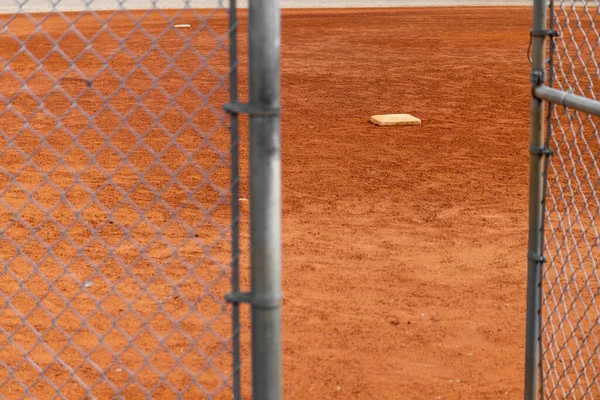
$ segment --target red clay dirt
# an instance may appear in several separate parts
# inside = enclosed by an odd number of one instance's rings
[[[282,68],[283,250],[284,270],[284,387],[286,399],[520,399],[523,381],[526,263],[529,78],[526,52],[530,20],[530,8],[403,8],[386,10],[287,10],[283,11]],[[202,320],[177,313],[204,290],[198,281],[186,286],[187,266],[174,261],[164,273],[181,286],[181,298],[170,299],[170,284],[163,279],[148,290],[165,301],[164,308],[178,317],[184,333],[202,329]],[[186,164],[219,165],[212,178],[219,187],[227,185],[227,169],[215,150],[181,162],[176,154],[164,156],[163,161],[172,172]],[[423,121],[421,127],[376,127],[368,122],[371,114],[410,113]],[[133,278],[118,285],[124,296],[131,300],[154,275],[153,266],[140,264]],[[202,252],[201,243],[220,241],[213,228],[199,228],[181,257],[186,260]],[[227,337],[227,320],[220,317],[222,306],[216,300],[197,305],[196,313],[217,318],[212,328]],[[96,208],[93,215],[83,216],[107,242],[123,235],[121,231],[102,231],[107,212]],[[152,194],[136,192],[130,198],[148,206],[148,217],[168,226],[169,212],[149,205]],[[157,339],[147,335],[139,339],[139,352],[129,351],[123,362],[129,366],[143,365],[139,354],[157,347]],[[94,353],[95,361],[119,387],[127,380],[117,373],[107,351]],[[219,296],[228,290],[225,277],[203,264],[193,271],[218,283],[214,290]],[[59,150],[69,138],[50,135],[52,122],[37,118],[35,129],[48,135],[48,144]],[[199,346],[217,356],[216,365],[226,371],[228,359],[212,335]],[[92,294],[74,305],[82,313],[94,308],[89,297],[106,295],[110,288],[98,281]],[[242,130],[242,197],[247,197],[247,131]],[[154,246],[145,258],[167,266],[168,246]],[[23,351],[2,344],[1,358],[6,364],[18,363]],[[118,226],[131,227],[137,216],[130,206],[114,217]],[[158,303],[148,296],[135,300],[135,309],[150,316]],[[114,173],[117,184],[129,191],[136,182],[135,172]],[[243,265],[247,267],[247,203],[242,203]],[[165,346],[186,352],[195,344],[180,334]],[[169,143],[159,132],[143,140],[157,152]],[[247,399],[250,371],[245,328],[243,380]],[[75,94],[85,92],[85,83],[76,76],[62,85]],[[124,260],[134,260],[139,254],[135,246],[115,245]],[[165,320],[153,320],[153,330],[166,336],[176,325]],[[199,223],[198,209],[180,210],[178,216],[188,224]],[[171,353],[152,355],[159,371],[169,370]],[[205,361],[194,352],[181,363],[195,372]],[[227,146],[227,130],[216,132],[210,143],[223,151]],[[96,151],[104,140],[90,132],[80,143]],[[105,180],[100,173],[82,177],[86,185],[97,190]],[[172,385],[188,385],[185,371],[178,369],[169,374]],[[158,171],[146,177],[158,191],[165,184],[165,173]],[[17,155],[0,160],[6,170],[16,169],[24,161]],[[57,286],[67,298],[78,290],[72,278]],[[114,282],[124,273],[117,264],[100,271]],[[165,191],[165,202],[175,207],[187,194]],[[137,378],[149,385],[157,385],[157,372],[148,369]],[[219,202],[218,194],[198,190],[198,203]],[[129,151],[136,140],[124,132],[114,142]],[[145,102],[152,112],[160,112],[165,100],[158,95]],[[179,140],[182,148],[192,153],[196,139],[193,132]],[[68,187],[72,172],[60,170],[51,180]],[[208,115],[193,121],[206,131],[219,122]],[[224,50],[211,61],[216,70],[225,71],[227,58]],[[81,153],[71,156],[68,163],[82,169],[90,161]],[[135,168],[148,168],[148,154],[131,155]],[[67,399],[82,396],[81,387],[74,383],[64,389]],[[56,161],[49,153],[34,162],[47,171]],[[167,92],[182,84],[181,77],[171,76],[163,79]],[[84,348],[98,345],[92,333],[75,339]],[[140,322],[128,314],[130,321],[122,321],[128,334],[140,329]],[[209,373],[198,381],[215,390],[219,376]],[[174,397],[168,383],[157,386],[156,398]],[[71,128],[85,132],[85,117],[72,115]],[[103,306],[110,312],[123,311],[123,302],[115,298]],[[228,212],[225,207],[215,211],[215,224],[227,224]],[[45,217],[24,209],[20,217],[39,224]],[[177,129],[181,122],[176,114],[164,118],[166,129]],[[19,317],[13,314],[3,326],[9,333],[18,329]],[[164,234],[168,241],[179,243],[184,239],[175,227]],[[100,399],[113,395],[115,389],[102,384],[95,390]],[[87,239],[91,228],[76,226],[68,234]],[[30,324],[48,325],[49,318],[38,312],[30,317]],[[115,121],[108,116],[97,121],[100,132],[108,131]],[[220,262],[226,263],[227,243],[212,250]],[[83,282],[94,274],[84,262],[76,277]],[[132,100],[124,94],[113,106],[126,112]],[[111,54],[112,39],[98,40],[98,51]],[[48,332],[49,347],[59,349],[60,332]],[[140,389],[131,384],[123,394],[127,398],[141,398]],[[13,302],[15,308],[25,311],[33,306],[27,297]],[[24,242],[30,233],[23,227],[12,233],[15,241]],[[144,114],[130,120],[134,130],[144,131]],[[119,158],[109,154],[97,161],[109,169]],[[154,232],[148,229],[135,232],[137,240],[147,242]],[[65,304],[57,297],[45,304],[57,313]],[[217,109],[227,98],[226,92],[218,92],[211,101]],[[105,344],[124,347],[123,334],[105,340]],[[62,23],[53,19],[45,29],[60,35]],[[22,329],[18,342],[33,344],[36,339]],[[20,83],[3,81],[3,94],[18,89]],[[141,76],[128,83],[141,91],[148,82]],[[161,17],[153,16],[146,21],[150,30],[159,28]],[[44,251],[40,246],[26,250],[38,262]],[[64,329],[77,329],[77,317],[65,318]],[[5,273],[4,291],[20,289]],[[40,363],[52,363],[52,358],[47,353],[32,355]],[[17,205],[25,202],[17,191],[5,199]],[[2,258],[7,259],[16,251],[3,241]],[[246,93],[246,64],[243,60],[240,91]],[[144,38],[132,38],[134,52],[143,50]],[[105,255],[98,245],[89,257],[99,262]],[[72,193],[73,202],[83,207],[87,195]],[[109,207],[115,193],[106,193],[97,199]],[[23,175],[25,184],[36,185],[35,171]],[[93,382],[99,375],[91,368],[80,373]],[[225,14],[215,19],[214,29],[225,29]],[[74,249],[66,247],[56,253],[68,261]],[[101,331],[109,322],[104,318],[89,322]],[[93,110],[100,100],[90,97],[81,104]],[[125,70],[132,61],[124,57],[113,65]],[[30,111],[31,99],[24,98],[15,106]],[[31,381],[36,371],[24,370],[18,378]],[[196,99],[192,93],[182,94],[182,107]],[[163,44],[171,50],[179,48],[176,36]],[[43,264],[38,269],[56,274],[57,265]],[[57,367],[55,379],[68,380],[69,374]],[[110,93],[116,83],[107,77],[102,87]],[[215,84],[207,78],[196,77],[196,86]],[[73,218],[67,210],[58,210],[55,218]],[[0,119],[0,130],[14,125],[14,121]],[[191,398],[205,398],[197,388],[186,395]],[[43,240],[56,240],[58,232],[49,230]],[[31,89],[43,91],[48,82],[42,80]],[[48,291],[39,280],[30,289]],[[178,175],[181,180],[199,178],[188,173]],[[25,261],[21,274],[26,277],[30,268]],[[69,106],[57,98],[52,107]],[[161,58],[147,66],[161,68]],[[26,59],[17,71],[30,69]],[[92,72],[100,67],[92,63],[87,66]],[[208,50],[214,41],[201,42]],[[74,352],[63,357],[82,358]],[[244,39],[240,59],[245,60]],[[246,32],[244,15],[240,32]]]
[[[284,233],[284,343],[286,399],[344,398],[351,399],[516,399],[522,397],[526,267],[529,81],[526,51],[530,21],[530,8],[427,8],[419,9],[284,12],[282,38]],[[368,123],[371,114],[409,113],[422,120],[421,128],[380,128]]]

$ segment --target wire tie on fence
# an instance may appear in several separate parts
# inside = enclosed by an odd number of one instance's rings
[[[552,156],[554,151],[550,148],[544,146],[540,147],[532,146],[530,148],[530,154],[535,155]]]
[[[230,114],[236,115],[241,114],[247,114],[251,116],[276,116],[280,115],[281,111],[280,107],[257,106],[249,104],[237,103],[228,103],[223,106],[223,109]]]
[[[276,296],[255,295],[249,292],[233,292],[235,293],[230,293],[225,296],[225,300],[229,303],[237,304],[242,303],[250,304],[253,308],[262,309],[270,309],[279,308],[282,303],[282,297]]]
[[[528,260],[530,260],[538,263],[542,263],[542,264],[546,262],[546,258],[542,255],[535,254],[531,252],[528,252],[527,256]]]
[[[559,34],[556,30],[544,29],[534,29],[530,31],[530,35],[533,37],[548,37],[552,38],[560,36],[559,35]]]

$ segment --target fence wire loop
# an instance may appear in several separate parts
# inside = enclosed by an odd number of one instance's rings
[[[552,41],[559,36],[558,31],[551,29],[541,29],[543,30],[532,29],[529,33],[529,40],[527,50],[527,57],[531,66],[533,63],[531,56],[531,48],[534,37],[548,37]],[[551,59],[548,59],[546,63],[551,63]]]
[[[527,58],[531,66],[533,63],[533,61],[531,57],[531,48],[533,40],[533,35],[531,30],[530,30],[528,47],[527,50]]]

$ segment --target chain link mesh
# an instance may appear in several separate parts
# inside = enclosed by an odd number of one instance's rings
[[[597,188],[600,178],[600,171],[597,158],[600,154],[599,118],[552,104],[549,109],[549,130],[548,144],[554,153],[548,161],[547,176],[545,234],[545,255],[547,260],[543,271],[542,284],[541,371],[542,375],[541,398],[552,399],[600,399],[600,307],[599,300],[600,280],[597,265],[600,260],[600,239],[597,221],[600,204]],[[598,1],[563,1],[550,2],[550,25],[559,33],[551,47],[551,85],[560,90],[596,100],[600,82],[600,68],[598,64],[600,37],[598,30],[600,14]]]
[[[211,9],[198,9],[192,0],[10,0],[0,16],[0,329],[0,397],[9,399],[148,398],[232,398],[232,339],[231,312],[222,299],[230,287],[230,183],[228,118],[221,110],[228,97],[227,9],[215,0]]]

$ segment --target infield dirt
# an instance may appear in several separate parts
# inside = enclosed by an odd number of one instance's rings
[[[284,10],[282,46],[282,113],[284,309],[284,378],[286,399],[518,399],[522,392],[525,309],[528,158],[529,67],[526,53],[531,12],[528,8],[407,8],[399,9],[323,10]],[[368,121],[372,114],[410,113],[422,119],[421,127],[376,127]],[[211,177],[220,186],[227,185],[228,171],[214,151],[195,156],[193,162],[204,168],[220,164]],[[205,290],[197,281],[185,286],[186,266],[176,265],[169,269],[189,300]],[[242,118],[242,197],[247,198],[247,132]],[[208,273],[200,265],[197,274],[217,281],[214,291],[220,296],[229,289],[219,269]],[[8,365],[19,363],[23,353],[11,344],[0,351],[0,358]],[[229,359],[217,352],[220,346],[210,334],[202,346],[218,355],[217,365],[226,370]],[[247,204],[242,205],[243,265],[247,268]],[[6,171],[22,170],[24,161],[17,155],[0,160]],[[76,76],[62,84],[69,93],[82,93],[87,86]],[[49,172],[57,159],[47,152],[34,159],[39,167]],[[126,189],[135,186],[136,174],[128,170],[114,179]],[[18,330],[20,317],[5,308],[5,331]],[[124,208],[114,221],[126,228],[137,216],[135,212]],[[245,42],[242,38],[240,91],[247,90]],[[69,187],[73,173],[61,170],[51,178],[61,188]],[[218,316],[221,311],[217,301],[197,305],[197,312]],[[78,287],[70,279],[57,286],[66,298],[77,296]],[[227,71],[227,58],[224,50],[209,61],[217,71]],[[126,95],[110,100],[115,109],[125,111],[135,103]],[[228,132],[222,129],[210,141],[221,150],[228,148]],[[97,150],[103,140],[92,132],[83,136],[82,145]],[[130,150],[137,140],[125,131],[113,144]],[[9,77],[1,83],[4,96],[17,92],[20,82]],[[34,129],[49,135],[53,122],[39,114]],[[168,144],[160,133],[143,139],[157,151]],[[40,142],[22,135],[18,146],[33,154]],[[107,214],[99,211],[84,217],[93,226],[104,226]],[[13,307],[24,312],[33,308],[30,297],[13,298]],[[153,266],[140,264],[135,273],[142,281],[154,277]],[[36,68],[25,59],[11,67],[19,74],[27,75]],[[54,136],[45,144],[64,152],[69,138]],[[181,316],[187,332],[202,330],[202,321]],[[76,168],[84,169],[90,160],[79,152],[68,160]],[[94,44],[102,54],[110,54],[114,42],[108,37]],[[93,356],[97,365],[110,367],[112,355],[99,351]],[[31,31],[31,23],[15,21],[10,29],[25,36]],[[84,177],[86,186],[97,189],[104,183],[102,174]],[[109,132],[116,121],[108,116],[95,122],[101,132]],[[48,315],[33,313],[27,321],[34,326],[49,324]],[[209,90],[216,82],[204,74],[195,79],[198,88]],[[159,96],[145,100],[146,106],[159,113],[165,101]],[[169,296],[169,285],[163,280],[150,290],[157,296]],[[135,259],[137,249],[114,244],[124,259]],[[147,40],[140,36],[129,39],[134,53],[144,50]],[[156,338],[143,336],[138,341],[141,352],[156,346]],[[163,161],[172,171],[182,166],[177,155],[165,155]],[[124,56],[115,60],[113,68],[126,72],[133,61]],[[181,255],[191,259],[203,250],[195,240]],[[172,376],[173,385],[188,385],[185,371],[177,369]],[[228,98],[223,89],[214,94],[210,103],[218,109]],[[68,120],[73,129],[85,130],[86,118],[74,115]],[[144,298],[137,303],[141,313],[157,309],[152,299]],[[44,29],[61,35],[63,21],[50,19]],[[36,106],[26,97],[13,105],[26,114]],[[90,334],[75,339],[83,348],[96,346],[97,340]],[[166,129],[176,129],[181,123],[177,114],[163,118]],[[21,177],[30,189],[38,184],[35,171],[28,171]],[[45,218],[34,210],[24,210],[19,216],[29,222]],[[165,224],[170,214],[148,209],[148,217]],[[165,201],[175,207],[185,193],[165,192]],[[146,178],[158,189],[168,178],[159,172]],[[2,281],[4,292],[20,288],[6,272]],[[171,350],[192,346],[181,334],[173,339]],[[40,260],[46,250],[39,246],[28,248],[28,258]],[[123,273],[118,265],[102,271],[113,282]],[[199,228],[194,237],[211,242],[221,238]],[[181,77],[173,76],[160,83],[169,91],[181,83]],[[37,339],[24,330],[13,339],[31,345]],[[132,163],[144,169],[150,163],[142,153],[132,156]],[[194,135],[178,139],[183,149],[194,151]],[[60,341],[59,332],[50,332],[46,340],[56,352]],[[69,107],[63,96],[49,105],[56,113]],[[72,192],[70,201],[84,207],[88,194]],[[32,232],[12,230],[16,242],[26,243]],[[119,285],[126,298],[137,296],[138,286]],[[204,363],[198,354],[182,361],[189,369]],[[208,206],[220,198],[212,191],[197,198]],[[161,319],[152,328],[166,334],[174,325]],[[166,245],[147,256],[166,263]],[[17,190],[3,200],[23,205],[26,201]],[[213,373],[199,380],[209,387],[217,387],[218,376]],[[219,261],[226,263],[227,245],[212,249]],[[19,380],[32,381],[37,373],[30,368],[19,372]],[[225,225],[229,213],[224,206],[215,212],[215,219]],[[43,79],[29,87],[42,93],[53,85]],[[163,306],[175,315],[185,302],[174,300]],[[65,388],[65,397],[75,398],[81,391],[75,383]],[[10,267],[24,277],[30,273],[28,262]],[[193,121],[199,126],[216,123],[210,113]],[[212,327],[227,336],[227,320],[222,317]],[[134,130],[143,131],[148,119],[142,116],[131,123]],[[200,217],[181,210],[178,217],[191,224]],[[182,94],[180,107],[198,100],[193,93]],[[15,128],[15,120],[3,118],[0,127],[7,132]],[[80,104],[93,110],[102,100],[90,97]],[[215,18],[213,29],[226,29],[225,14]],[[53,73],[67,66],[50,60],[45,68]],[[150,84],[141,77],[128,83],[136,90]],[[115,298],[104,306],[115,313],[123,303]],[[79,311],[94,308],[89,298],[80,298]],[[115,391],[104,384],[96,388],[100,398]],[[160,29],[161,17],[147,19],[149,29]],[[140,192],[131,198],[148,206],[149,195]],[[124,330],[135,332],[142,322],[132,318]],[[111,346],[126,346],[123,337],[106,338]],[[16,250],[3,243],[2,258],[11,258]],[[127,377],[108,371],[117,386],[126,382]],[[138,378],[152,385],[157,375],[151,371]],[[130,30],[116,23],[110,28],[122,37]],[[90,233],[77,225],[68,233],[76,237]],[[171,242],[183,240],[176,230],[164,233]],[[168,353],[153,360],[167,371]],[[75,37],[65,48],[76,53],[81,46]],[[132,352],[126,362],[142,366],[140,356]],[[211,50],[216,42],[197,43],[200,52]],[[31,290],[47,291],[42,282],[30,281]],[[47,353],[36,355],[39,364],[53,362]],[[116,240],[123,232],[105,231],[106,240]],[[175,52],[179,45],[175,37],[163,45]],[[64,322],[65,329],[77,329],[77,317]],[[92,368],[81,371],[92,382],[98,375]],[[57,240],[59,232],[48,231],[41,240]],[[113,167],[117,159],[107,156],[97,161]],[[148,68],[162,69],[165,62],[158,57]],[[72,218],[71,211],[60,209],[55,218]],[[56,253],[68,260],[74,249],[65,248]],[[98,284],[93,289],[99,297],[110,288]],[[129,386],[128,399],[141,395],[138,389]],[[44,50],[42,42],[29,44],[33,52]],[[149,240],[153,231],[139,232],[139,240]],[[114,195],[107,192],[98,199],[109,204]],[[55,313],[65,306],[63,300],[54,299]],[[81,30],[93,34],[94,25],[82,23]],[[78,363],[82,356],[71,352],[63,354]],[[56,380],[68,379],[68,372],[57,371]],[[242,380],[247,384],[251,373],[244,367]],[[168,386],[155,395],[170,398]],[[80,280],[92,274],[82,265]],[[191,63],[183,57],[181,68],[193,68]],[[240,32],[246,32],[246,18],[243,14]],[[80,65],[97,72],[99,64]],[[110,92],[110,77],[100,87]],[[178,179],[195,179],[196,175],[181,174]],[[58,266],[44,265],[49,275]],[[250,363],[246,344],[243,363]],[[13,383],[15,397],[23,391]],[[15,49],[4,47],[3,58]],[[3,189],[15,184],[3,180]],[[94,255],[105,257],[100,247]],[[188,395],[202,398],[197,390]]]
[[[282,64],[283,78],[284,286],[286,301],[284,310],[285,376],[287,397],[298,399],[335,398],[378,399],[516,399],[522,397],[526,263],[528,159],[529,66],[526,55],[531,10],[520,8],[440,8],[355,11],[284,11]],[[422,119],[422,127],[380,128],[368,123],[370,114],[409,113]]]

